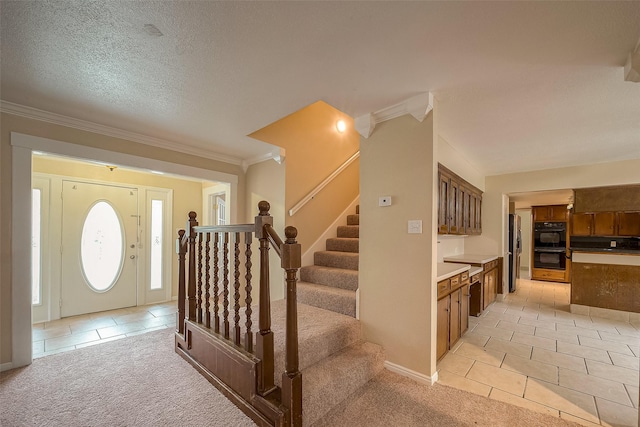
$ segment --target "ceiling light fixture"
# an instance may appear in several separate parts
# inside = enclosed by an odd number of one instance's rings
[[[346,123],[343,121],[345,120],[338,120],[336,124],[336,128],[339,133],[343,133],[346,129]]]

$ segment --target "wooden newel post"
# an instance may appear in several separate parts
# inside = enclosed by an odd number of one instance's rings
[[[286,272],[286,286],[287,290],[286,297],[287,308],[286,317],[286,348],[285,371],[282,377],[282,402],[290,410],[290,426],[302,426],[302,376],[299,370],[298,339],[297,306],[297,273],[301,265],[301,245],[296,242],[297,228],[289,226],[285,228],[286,240],[282,246],[281,265]]]
[[[178,277],[178,302],[177,323],[176,327],[179,334],[184,334],[185,307],[186,291],[185,287],[186,285],[186,281],[185,272],[186,274],[185,264],[186,246],[183,242],[183,238],[185,234],[185,230],[179,230],[178,233],[177,245],[178,251],[178,266],[179,270]]]
[[[260,278],[259,301],[259,330],[256,334],[256,355],[261,361],[259,366],[258,385],[258,393],[265,396],[275,388],[274,379],[274,337],[271,328],[270,303],[269,262],[269,242],[267,233],[265,230],[265,225],[273,225],[273,219],[269,214],[270,204],[264,200],[258,203],[259,215],[255,217],[255,235],[260,243]]]
[[[188,274],[188,286],[187,293],[188,305],[187,318],[191,321],[196,321],[196,274],[196,233],[194,229],[198,224],[196,217],[197,214],[193,211],[189,212],[189,219],[187,222],[189,265]]]

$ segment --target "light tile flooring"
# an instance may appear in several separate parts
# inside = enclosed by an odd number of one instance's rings
[[[39,323],[32,326],[33,356],[35,358],[98,344],[148,332],[154,330],[169,328],[175,328],[177,306],[177,302],[172,301],[155,305],[140,306],[64,318],[48,322]]]
[[[554,415],[588,426],[638,426],[640,324],[574,314],[569,312],[569,284],[533,281],[523,279],[518,282],[516,292],[505,297],[505,301],[493,303],[479,318],[471,317],[469,330],[437,365],[439,381],[443,384],[520,406]]]

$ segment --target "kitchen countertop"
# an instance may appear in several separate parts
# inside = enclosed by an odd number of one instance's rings
[[[469,274],[470,276],[474,276],[475,275],[483,272],[483,267],[481,266],[471,266],[471,268]]]
[[[465,271],[470,270],[471,266],[467,264],[449,263],[437,263],[437,282],[444,280],[461,273]]]
[[[484,264],[497,259],[498,257],[497,255],[477,254],[459,254],[461,255],[447,256],[442,259],[446,262],[455,263],[478,264]]]

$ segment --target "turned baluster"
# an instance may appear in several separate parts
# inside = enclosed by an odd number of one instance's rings
[[[253,346],[252,323],[251,317],[252,313],[252,283],[251,285],[252,275],[251,271],[252,265],[251,259],[252,253],[251,249],[252,239],[251,233],[247,232],[245,235],[245,241],[246,249],[245,247],[246,262],[245,260],[246,273],[245,277],[246,283],[245,290],[246,294],[245,301],[245,308],[246,320],[245,324],[246,328],[245,337],[245,349],[249,352],[253,352]]]
[[[258,385],[258,392],[262,395],[267,394],[275,388],[274,381],[274,338],[271,329],[269,275],[269,244],[267,232],[265,230],[265,224],[273,225],[273,219],[269,214],[270,204],[264,200],[258,203],[259,215],[255,217],[255,235],[260,243],[260,278],[259,301],[259,331],[256,335],[256,355],[261,361],[259,366]]]
[[[236,232],[234,237],[234,343],[239,346],[241,345],[240,309],[240,233]]]
[[[206,237],[205,250],[206,254],[205,259],[205,326],[209,329],[211,326],[210,301],[210,278],[211,280],[210,271],[210,246],[211,234],[207,232]]]
[[[203,234],[198,232],[198,247],[197,268],[198,272],[197,279],[197,291],[196,312],[197,322],[201,324],[203,319],[202,314],[202,295],[203,291],[202,290],[203,284],[202,280],[203,272]]]
[[[229,233],[224,232],[223,255],[223,314],[224,336],[227,339],[229,339],[229,281],[229,260],[228,256],[229,252]]]
[[[214,265],[213,292],[214,304],[213,308],[214,322],[214,332],[220,333],[219,305],[219,241],[219,233],[214,233],[214,257],[213,261]]]

